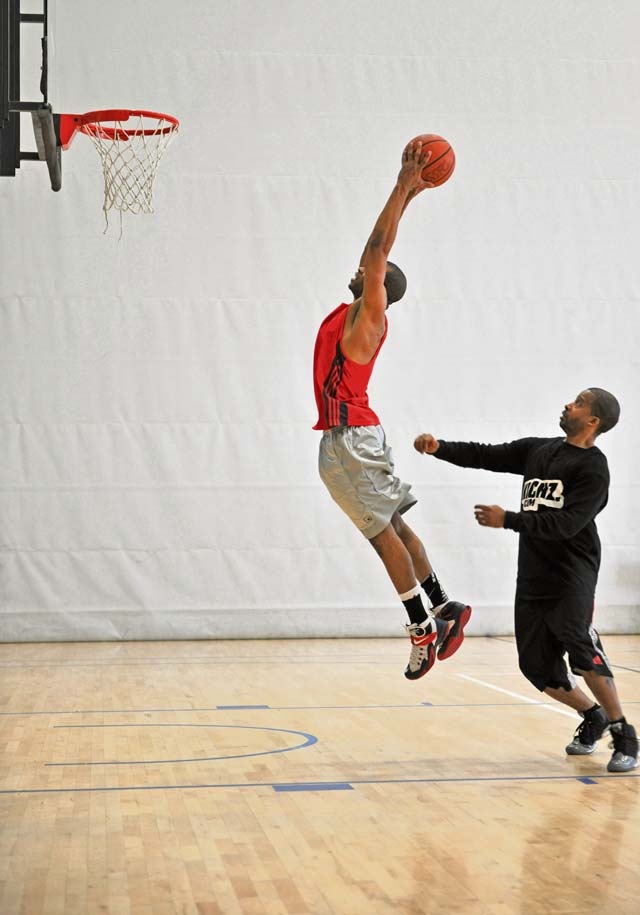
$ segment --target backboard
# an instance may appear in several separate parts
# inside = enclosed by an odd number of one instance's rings
[[[21,0],[0,0],[0,177],[14,177],[22,162],[26,160],[39,160],[47,163],[52,190],[59,190],[61,186],[61,158],[58,131],[59,117],[53,114],[48,97],[49,42],[48,25],[49,0],[40,0],[34,5],[40,7],[36,12],[21,11]],[[22,52],[28,28],[30,32],[29,37],[33,42],[33,29],[39,34],[41,46],[41,55],[39,91],[33,94],[42,98],[22,98],[21,79]],[[24,111],[31,113],[37,151],[26,151],[21,142],[21,115]]]

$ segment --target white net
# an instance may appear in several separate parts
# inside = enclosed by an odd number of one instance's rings
[[[97,121],[83,125],[82,130],[92,141],[101,159],[104,181],[104,201],[103,208],[108,226],[108,211],[114,209],[124,213],[153,213],[153,193],[155,177],[160,159],[177,131],[177,125],[161,117],[152,117],[143,113],[137,113],[126,120]]]

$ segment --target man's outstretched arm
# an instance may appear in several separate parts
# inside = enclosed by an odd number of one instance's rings
[[[532,449],[546,440],[531,438],[516,440],[512,442],[495,445],[482,444],[473,442],[449,442],[437,439],[429,433],[423,433],[414,440],[414,447],[420,453],[433,455],[442,460],[464,467],[519,474],[524,473],[527,457]],[[475,505],[474,510],[476,521],[482,526],[501,528],[505,526],[506,511],[500,506],[494,505]]]
[[[531,449],[547,440],[536,438],[526,438],[495,445],[472,442],[454,442],[439,440],[429,433],[423,433],[414,440],[414,447],[419,453],[433,455],[439,459],[463,467],[518,474],[524,473],[526,461]]]
[[[585,473],[571,488],[569,495],[560,494],[563,502],[554,511],[541,513],[530,511],[507,511],[499,505],[478,504],[474,506],[474,514],[479,526],[510,529],[528,536],[545,540],[564,540],[573,537],[594,518],[607,502],[608,488],[608,479],[599,473]],[[433,455],[459,466],[504,472],[523,473],[529,451],[546,440],[536,438],[523,439],[500,445],[486,445],[469,442],[452,442],[438,441],[432,434],[424,433],[416,438],[413,445],[420,453]]]

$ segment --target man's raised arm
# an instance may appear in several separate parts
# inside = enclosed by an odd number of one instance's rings
[[[359,322],[370,324],[380,331],[384,332],[384,315],[387,305],[386,292],[384,286],[388,257],[396,237],[399,221],[409,201],[421,191],[433,185],[422,178],[422,171],[429,160],[432,152],[423,152],[422,143],[407,147],[403,153],[403,162],[394,188],[376,222],[362,254],[360,266],[364,276],[362,306],[358,318]]]

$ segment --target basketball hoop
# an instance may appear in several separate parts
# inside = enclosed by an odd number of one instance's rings
[[[104,198],[103,209],[108,228],[108,210],[115,209],[122,213],[153,213],[153,193],[155,177],[160,159],[179,128],[179,121],[173,116],[149,111],[113,109],[89,112],[83,115],[60,115],[60,145],[66,150],[77,132],[82,132],[91,139],[100,157],[104,180]]]

